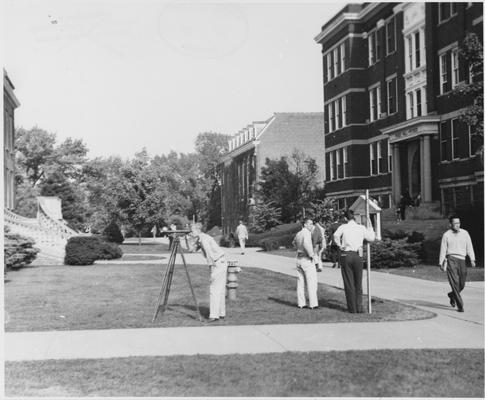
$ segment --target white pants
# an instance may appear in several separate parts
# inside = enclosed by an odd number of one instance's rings
[[[225,299],[227,276],[227,263],[224,256],[215,262],[215,265],[211,266],[210,281],[210,313],[209,318],[216,318],[225,317],[226,312],[225,305]]]
[[[239,243],[242,251],[244,252],[245,248],[245,245],[246,237],[242,236],[243,237],[238,237]]]
[[[313,262],[310,258],[299,257],[296,261],[296,268],[298,273],[297,286],[297,294],[298,306],[302,307],[306,305],[306,292],[308,293],[309,303],[309,307],[314,307],[318,306],[317,287],[317,275],[315,266]]]

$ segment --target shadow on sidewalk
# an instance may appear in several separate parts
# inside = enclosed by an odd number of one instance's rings
[[[427,307],[436,309],[449,310],[451,309],[449,305],[445,305],[437,303],[422,300],[404,299],[396,299],[396,301],[406,304],[417,306]]]

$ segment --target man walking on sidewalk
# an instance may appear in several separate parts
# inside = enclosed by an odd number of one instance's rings
[[[351,209],[346,212],[347,223],[340,226],[334,234],[334,239],[341,250],[341,269],[348,310],[352,313],[362,313],[362,279],[363,263],[358,251],[363,245],[364,240],[371,242],[375,240],[375,234],[369,222],[367,228],[362,225],[359,225],[355,222],[354,213]]]
[[[460,228],[460,218],[452,214],[449,219],[451,228],[443,234],[440,251],[439,261],[439,265],[442,270],[447,272],[448,280],[452,291],[448,293],[449,300],[452,307],[456,306],[459,312],[464,312],[464,306],[462,298],[460,294],[465,286],[467,273],[466,256],[470,258],[472,268],[476,266],[475,260],[475,256],[470,236],[466,230]]]
[[[201,248],[204,255],[210,268],[210,309],[209,322],[214,322],[224,318],[226,313],[225,300],[225,293],[227,277],[227,262],[221,249],[210,235],[201,232],[201,223],[196,223],[191,225],[191,236],[197,240],[196,249]]]
[[[236,236],[238,239],[241,249],[241,254],[244,254],[246,241],[248,238],[248,231],[242,220],[239,220],[239,224],[236,229]]]
[[[302,229],[298,232],[293,241],[293,246],[297,248],[297,252],[296,267],[298,275],[297,286],[297,299],[299,308],[306,308],[306,294],[308,294],[310,309],[318,308],[317,286],[318,287],[316,270],[314,262],[314,252],[312,242],[313,221],[310,219],[305,219]]]

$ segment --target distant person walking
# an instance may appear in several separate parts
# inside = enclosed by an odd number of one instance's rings
[[[157,228],[155,224],[151,230],[152,236],[153,234],[153,239],[155,239],[156,238]]]
[[[334,239],[341,250],[341,269],[348,310],[352,313],[362,313],[362,278],[363,264],[362,259],[359,255],[359,251],[362,247],[365,239],[370,242],[375,240],[375,233],[369,224],[367,228],[362,225],[359,225],[355,222],[354,213],[351,209],[346,212],[347,223],[340,226],[334,234]]]
[[[235,234],[238,239],[241,249],[241,254],[244,254],[245,250],[245,244],[247,239],[248,241],[248,231],[242,220],[239,220],[239,225],[237,226]]]
[[[442,270],[447,272],[448,280],[452,291],[447,294],[452,307],[457,306],[457,311],[464,312],[464,304],[460,293],[464,290],[467,275],[466,256],[470,257],[471,266],[474,267],[476,266],[474,251],[469,233],[465,230],[460,228],[460,218],[455,215],[449,217],[450,229],[445,232],[442,237],[439,259],[439,265]]]
[[[406,209],[408,206],[412,206],[413,203],[407,187],[403,195],[401,195],[399,206],[400,210],[400,216],[402,221],[404,221],[406,217]]]
[[[317,272],[322,272],[322,254],[326,247],[324,232],[324,228],[320,224],[320,218],[316,217],[318,218],[314,218],[314,228],[312,232],[312,243],[314,251],[314,255],[315,259],[314,261],[316,268]]]
[[[213,237],[201,231],[201,223],[196,223],[191,225],[191,236],[196,239],[195,250],[200,248],[210,268],[210,286],[209,290],[210,294],[210,307],[209,322],[214,322],[224,318],[226,314],[225,299],[225,295],[227,276],[227,269],[228,265],[223,252],[216,242]]]
[[[305,219],[301,230],[296,235],[293,241],[293,246],[297,248],[296,263],[296,267],[298,275],[297,282],[297,300],[299,308],[307,308],[306,294],[308,296],[310,309],[318,308],[317,287],[318,289],[316,269],[314,262],[314,251],[312,243],[312,239],[313,221],[310,219]]]

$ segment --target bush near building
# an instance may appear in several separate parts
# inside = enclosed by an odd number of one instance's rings
[[[122,251],[116,243],[110,243],[103,240],[97,236],[76,236],[69,239],[66,245],[66,251],[64,263],[67,265],[92,265],[97,259],[114,259],[122,257]]]
[[[4,266],[5,270],[19,268],[23,267],[31,263],[36,257],[40,250],[34,247],[35,242],[33,239],[17,234],[11,233],[8,227],[4,227]]]
[[[117,223],[113,221],[111,221],[106,227],[103,232],[103,235],[106,239],[109,242],[121,244],[124,240],[124,238],[119,227]]]
[[[421,247],[421,243],[408,243],[406,239],[394,240],[385,237],[382,241],[371,242],[372,267],[377,269],[386,268],[413,267],[419,263],[419,254]]]

